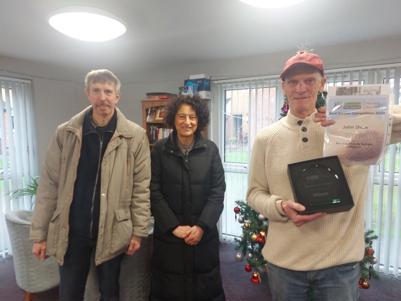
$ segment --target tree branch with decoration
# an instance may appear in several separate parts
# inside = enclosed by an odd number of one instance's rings
[[[378,278],[378,274],[374,269],[374,264],[376,264],[376,259],[374,256],[374,250],[372,246],[374,240],[378,238],[374,233],[372,229],[365,232],[365,252],[363,260],[360,263],[360,272],[361,274],[359,282],[359,287],[367,290],[370,286],[369,281],[372,277],[374,278]]]
[[[234,208],[235,218],[242,226],[243,232],[241,238],[235,239],[237,252],[235,256],[236,260],[241,262],[245,260],[244,270],[252,274],[250,279],[252,283],[259,284],[265,276],[266,268],[266,262],[263,257],[261,251],[265,243],[269,225],[268,220],[262,215],[258,213],[248,206],[246,202],[238,200]],[[359,287],[365,289],[370,287],[369,281],[372,277],[377,278],[378,276],[374,268],[375,260],[373,247],[372,249],[373,240],[377,239],[372,230],[368,230],[365,234],[365,252],[363,260],[360,263],[360,274]],[[323,91],[318,94],[316,105],[317,110],[325,104],[327,92]],[[285,98],[280,115],[283,117],[287,115],[289,108],[287,100]]]
[[[246,262],[244,267],[245,271],[251,273],[252,271],[251,281],[256,284],[261,283],[261,275],[266,269],[266,262],[263,257],[261,251],[265,243],[266,235],[268,227],[268,222],[266,218],[252,209],[244,201],[236,201],[237,206],[234,209],[236,220],[242,225],[243,233],[241,239],[236,238],[236,244],[237,242],[236,250],[238,251],[236,255],[236,260],[241,262],[244,258]]]

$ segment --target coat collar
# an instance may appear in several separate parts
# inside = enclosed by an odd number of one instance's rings
[[[175,130],[173,130],[173,131],[169,136],[166,141],[166,145],[165,143],[166,148],[170,151],[174,151],[176,153],[181,153],[177,141],[177,134]],[[200,133],[197,133],[195,137],[195,141],[192,149],[190,150],[192,151],[196,149],[206,148],[207,146],[206,139],[204,139]]]
[[[113,134],[116,128],[117,120],[117,111],[115,111],[111,120],[106,125],[102,127],[96,126],[92,120],[91,113],[92,115],[92,111],[91,109],[87,111],[86,111],[83,123],[83,134],[84,136],[90,134],[105,133],[107,132]]]

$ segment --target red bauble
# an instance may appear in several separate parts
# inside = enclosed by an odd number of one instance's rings
[[[366,248],[365,252],[367,256],[373,256],[374,252],[374,249],[370,247]]]
[[[370,286],[368,279],[366,279],[360,278],[359,283],[359,288],[366,289],[368,289]]]
[[[368,280],[364,280],[361,285],[361,288],[366,289],[367,289],[371,286],[370,285]]]
[[[265,237],[260,234],[258,236],[257,234],[256,241],[256,242],[260,244],[264,244],[265,242]]]
[[[240,207],[236,206],[235,208],[234,206],[234,212],[237,214],[239,214],[241,210]]]
[[[259,273],[255,272],[252,273],[251,282],[255,284],[259,284],[261,283],[261,279]]]
[[[250,264],[246,264],[245,267],[245,271],[247,272],[251,272],[252,270],[252,268]]]

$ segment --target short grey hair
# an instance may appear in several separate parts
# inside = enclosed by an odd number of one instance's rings
[[[87,73],[86,77],[85,78],[85,88],[87,91],[92,83],[96,83],[100,82],[101,83],[110,82],[115,84],[117,94],[120,94],[121,84],[120,80],[118,78],[114,73],[107,69],[96,69],[98,70],[93,70]]]

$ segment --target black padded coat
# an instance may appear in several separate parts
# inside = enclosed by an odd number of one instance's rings
[[[151,208],[155,221],[153,247],[151,293],[150,300],[155,301],[220,301],[225,300],[220,273],[219,256],[219,238],[216,224],[223,209],[225,186],[224,172],[217,146],[212,141],[204,139],[198,136],[192,149],[186,157],[180,150],[176,143],[176,135],[174,131],[169,137],[158,142],[152,149]],[[204,234],[198,245],[192,246],[185,244],[184,240],[175,237],[171,232],[179,225],[198,225],[203,228]]]

